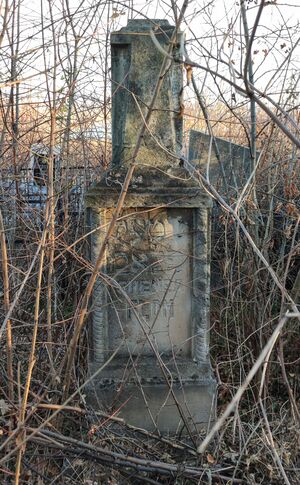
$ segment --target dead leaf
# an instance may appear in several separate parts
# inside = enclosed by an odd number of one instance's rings
[[[295,204],[291,203],[287,203],[289,204],[286,204],[286,211],[289,216],[294,217],[295,217],[297,220],[299,216],[300,218],[300,213],[298,209]]]
[[[24,441],[26,436],[24,431],[25,430],[21,431],[19,435],[17,435],[16,440],[16,445],[19,446],[23,454],[24,453],[26,448],[26,443]]]
[[[113,10],[113,12],[111,16],[111,20],[113,20],[117,18],[122,15],[125,15],[125,12],[116,10]]]
[[[192,72],[193,74],[192,68],[193,67],[188,64],[183,65],[185,66],[187,79],[187,85],[189,85],[191,81],[192,77]]]
[[[9,406],[4,399],[0,399],[0,411],[2,416],[3,416],[8,413],[9,409],[10,410]]]
[[[207,462],[210,464],[214,464],[216,460],[215,459],[211,454],[207,454]]]

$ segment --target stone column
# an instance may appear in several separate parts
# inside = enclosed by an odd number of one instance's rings
[[[112,100],[112,142],[113,146],[112,163],[114,167],[129,164],[136,141],[136,137],[142,124],[152,97],[158,77],[163,59],[163,54],[156,48],[149,34],[150,28],[154,32],[156,39],[164,50],[168,49],[174,29],[167,20],[130,20],[127,26],[119,31],[111,34]],[[156,101],[149,125],[144,137],[138,159],[153,166],[159,166],[173,164],[173,159],[169,153],[179,153],[182,147],[182,117],[179,116],[182,91],[182,68],[180,63],[173,63],[164,78],[163,83]],[[174,50],[176,56],[177,45]],[[179,33],[178,38],[183,35]]]
[[[178,157],[182,139],[181,119],[178,115],[182,86],[181,66],[176,64],[167,72],[148,131],[137,159],[135,171],[125,202],[125,206],[108,246],[95,290],[91,307],[90,354],[90,371],[95,372],[120,345],[118,354],[96,379],[89,391],[90,400],[113,409],[120,409],[120,414],[131,424],[151,430],[173,433],[187,427],[194,431],[207,424],[212,417],[215,386],[209,361],[210,231],[210,201],[206,194],[180,165]],[[150,102],[163,57],[153,44],[149,31],[152,27],[161,43],[166,49],[174,28],[165,21],[134,20],[124,29],[112,34],[113,150],[113,167],[87,194],[86,201],[91,227],[98,229],[91,236],[91,260],[96,259],[121,191],[127,168],[147,106]]]

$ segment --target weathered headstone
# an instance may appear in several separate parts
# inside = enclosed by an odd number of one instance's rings
[[[179,163],[179,159],[173,155],[179,152],[182,138],[181,120],[178,116],[182,82],[181,66],[175,65],[166,74],[149,127],[138,155],[133,178],[126,197],[124,209],[109,243],[94,293],[92,307],[90,368],[93,373],[106,362],[115,350],[119,348],[118,353],[93,382],[93,390],[89,391],[90,399],[117,410],[131,424],[151,430],[173,433],[185,427],[194,431],[212,420],[215,386],[210,367],[208,335],[209,326],[210,226],[210,200]],[[119,196],[133,149],[159,74],[162,56],[153,44],[149,31],[152,27],[165,50],[168,45],[174,28],[165,21],[134,20],[129,22],[126,28],[112,34],[113,147],[113,167],[88,193],[86,200],[91,227],[97,229],[91,236],[92,261],[97,257]]]
[[[210,183],[214,186],[222,197],[231,204],[238,199],[242,189],[251,173],[251,168],[253,161],[249,147],[236,144],[223,138],[216,137],[212,140],[210,135],[196,130],[191,130],[189,134],[189,162],[199,169],[204,176],[207,177],[207,168]],[[220,217],[222,210],[218,204],[214,202],[212,210],[211,224],[212,230],[212,241],[213,247],[217,248],[220,243],[222,248],[222,239],[224,231],[220,222]],[[212,256],[211,263],[211,292],[224,289],[225,282],[220,271],[220,260],[215,260]],[[218,249],[214,252],[218,256]],[[255,156],[259,157],[259,151]]]
[[[239,194],[241,189],[247,180],[251,172],[251,152],[248,147],[236,144],[224,139],[216,137],[212,141],[210,135],[197,130],[191,130],[189,136],[189,161],[200,168],[205,176],[209,163],[209,178],[211,183],[219,190],[222,195],[235,195]]]

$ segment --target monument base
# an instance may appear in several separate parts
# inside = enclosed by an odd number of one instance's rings
[[[207,195],[194,181],[183,167],[165,166],[163,170],[151,166],[137,165],[126,198],[122,214],[108,243],[101,267],[101,275],[94,286],[91,308],[91,316],[89,368],[92,375],[106,361],[114,350],[119,347],[119,354],[99,374],[87,391],[88,399],[95,409],[101,407],[122,417],[131,425],[166,434],[197,432],[208,427],[214,419],[214,400],[216,384],[213,378],[209,362],[210,246],[210,210],[211,202]],[[95,262],[105,240],[106,230],[112,218],[126,174],[126,169],[119,168],[107,173],[98,184],[91,188],[86,197],[89,225],[98,231],[91,231],[91,259]]]
[[[127,359],[116,358],[113,363],[103,370],[100,376],[89,385],[88,399],[90,404],[95,408],[100,406],[109,412],[117,412],[118,416],[123,418],[128,424],[154,432],[158,430],[164,434],[187,434],[188,430],[194,434],[201,430],[207,429],[214,419],[214,406],[216,383],[212,376],[209,366],[202,365],[183,359],[174,363],[163,363],[164,373],[154,357],[144,357]]]

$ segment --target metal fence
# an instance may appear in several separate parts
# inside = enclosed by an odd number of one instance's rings
[[[5,227],[8,236],[13,234],[22,221],[26,224],[32,227],[39,226],[43,223],[45,206],[48,199],[48,186],[47,179],[39,180],[34,174],[31,168],[20,169],[19,174],[15,174],[12,169],[0,169],[0,204],[3,215]],[[101,176],[101,167],[72,166],[74,167],[60,167],[55,173],[54,186],[56,218],[58,223],[63,220],[62,213],[68,213],[68,216],[74,218],[83,212],[84,202],[84,194],[89,186]]]

